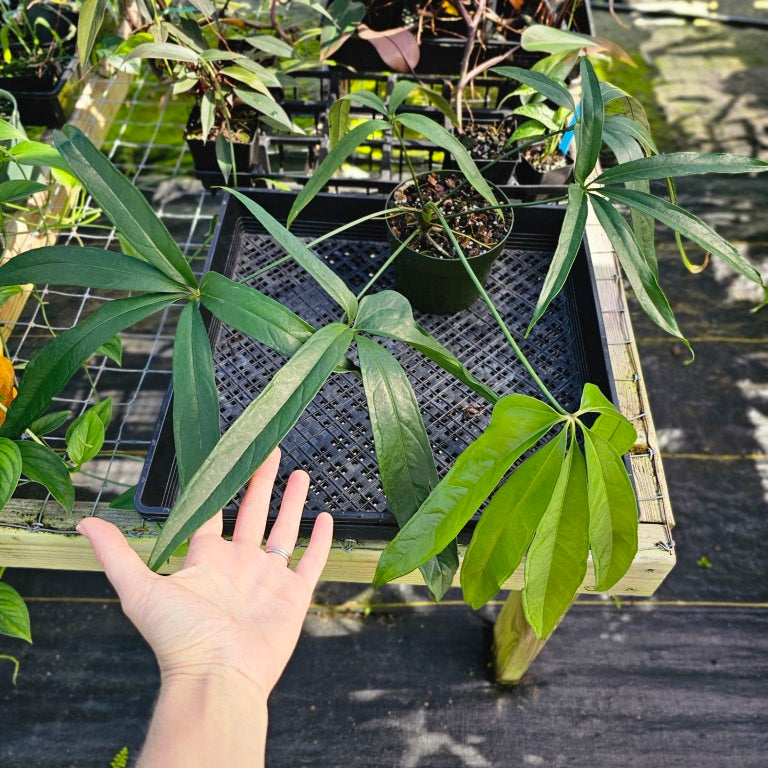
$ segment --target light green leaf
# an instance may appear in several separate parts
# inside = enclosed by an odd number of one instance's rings
[[[531,24],[525,28],[521,36],[521,45],[524,50],[532,52],[543,52],[551,54],[560,53],[568,53],[585,49],[602,47],[600,43],[584,35],[542,24]]]
[[[403,341],[430,359],[489,402],[495,404],[499,398],[489,387],[474,377],[458,359],[444,346],[418,326],[413,317],[412,309],[407,299],[396,291],[383,291],[363,298],[355,324],[355,329],[377,336]]]
[[[197,63],[200,59],[200,54],[196,51],[184,46],[173,43],[167,43],[147,42],[138,45],[128,52],[124,59],[125,62],[135,59],[159,59],[178,62],[182,62]]]
[[[201,135],[204,145],[210,137],[216,114],[216,102],[214,94],[209,90],[204,93],[201,100],[200,105]]]
[[[557,438],[551,440],[521,464],[496,492],[482,513],[464,558],[461,573],[461,582],[465,601],[477,610],[494,596],[520,563],[548,506],[561,470],[569,431],[563,429]]]
[[[764,286],[763,279],[757,271],[738,251],[735,247],[719,235],[710,227],[691,213],[677,206],[645,193],[612,186],[607,186],[600,189],[601,194],[616,202],[624,204],[633,209],[649,215],[665,224],[708,251],[720,257],[740,273],[760,286]]]
[[[380,586],[410,572],[445,548],[457,535],[519,457],[539,440],[562,417],[545,403],[525,395],[509,395],[500,399],[496,405],[488,428],[462,452],[446,475],[414,515],[382,552],[374,579],[374,586]]]
[[[12,298],[22,293],[24,288],[20,285],[0,286],[0,307]]]
[[[104,18],[108,0],[82,0],[77,22],[77,46],[79,59],[84,65],[88,62]]]
[[[584,387],[582,394],[579,413],[595,413],[600,414],[591,429],[594,434],[611,443],[620,455],[626,453],[635,443],[637,439],[637,433],[633,425],[601,391],[597,386],[588,382]]]
[[[46,445],[42,445],[31,440],[20,440],[15,442],[19,450],[22,462],[22,474],[34,482],[43,485],[69,515],[72,511],[75,499],[75,493],[68,467],[61,457]]]
[[[191,269],[175,240],[154,211],[142,193],[125,177],[111,163],[80,131],[72,126],[65,126],[62,132],[53,132],[56,146],[95,201],[129,244],[147,261],[173,280],[195,288],[197,284]]]
[[[185,306],[180,316],[174,341],[173,368],[173,429],[180,488],[184,489],[192,477],[215,446],[220,436],[219,405],[210,341],[197,305],[191,302]]]
[[[551,108],[542,103],[529,103],[515,108],[511,113],[530,118],[551,131],[557,131],[562,127],[554,121],[555,113]],[[520,129],[518,127],[515,136]]]
[[[232,145],[223,133],[219,133],[215,138],[214,149],[217,165],[226,183],[228,183],[232,175],[234,167],[232,160]]]
[[[595,590],[607,591],[622,578],[632,564],[638,548],[638,514],[636,497],[628,474],[620,455],[611,444],[589,430],[583,429],[586,456],[589,509],[589,536],[595,570]]]
[[[579,182],[584,182],[594,169],[598,160],[602,141],[604,114],[604,106],[599,82],[591,64],[587,58],[581,58],[580,63],[580,73],[582,86],[581,113],[576,125],[575,137],[577,153],[574,168],[574,179]]]
[[[280,303],[251,287],[231,280],[215,272],[208,272],[201,280],[201,303],[223,323],[248,335],[283,355],[291,357],[314,332],[314,328]]]
[[[384,116],[388,114],[386,106],[380,97],[371,91],[360,89],[347,94],[341,97],[342,100],[347,100],[351,102],[359,104],[372,110]]]
[[[458,119],[455,111],[447,100],[439,92],[418,84],[417,89],[423,94],[433,106],[437,108],[449,121],[454,126],[458,126]]]
[[[429,140],[452,155],[464,177],[479,194],[493,205],[498,204],[494,193],[466,149],[457,138],[433,120],[422,114],[410,113],[399,114],[395,119],[396,122],[417,133],[429,138]]]
[[[221,75],[246,85],[258,92],[259,92],[269,97],[269,87],[275,87],[278,85],[277,81],[268,85],[260,75],[253,72],[244,66],[231,66],[220,69]]]
[[[328,114],[329,138],[330,148],[333,149],[346,134],[349,127],[349,120],[351,104],[349,100],[345,99],[337,99],[330,108]]]
[[[8,150],[9,155],[18,163],[22,165],[44,166],[71,174],[72,170],[56,148],[41,142],[28,140],[19,142]]]
[[[575,113],[576,106],[570,93],[563,83],[543,73],[511,66],[494,67],[491,71],[502,76],[507,77],[531,87],[558,106]]]
[[[0,182],[0,204],[11,202],[27,198],[39,192],[45,191],[48,189],[47,185],[25,179],[14,179]]]
[[[287,218],[287,224],[289,228],[300,212],[322,189],[344,162],[370,134],[390,127],[388,123],[379,119],[371,119],[354,127],[338,140],[326,157],[320,164],[296,197]]]
[[[32,644],[29,613],[26,605],[18,592],[5,582],[0,582],[0,633],[12,637],[20,638]]]
[[[184,539],[188,538],[199,526],[227,504],[291,429],[328,377],[344,356],[352,340],[352,332],[346,325],[332,324],[314,333],[274,377],[267,386],[248,406],[224,435],[179,496],[149,559],[150,568],[157,569]]]
[[[294,132],[294,126],[290,118],[285,111],[271,96],[267,96],[261,93],[252,92],[237,88],[235,88],[234,93],[241,101],[254,109],[261,114],[262,121],[277,129],[292,133]]]
[[[105,434],[104,424],[98,414],[89,408],[73,424],[67,433],[67,452],[69,457],[78,468],[83,464],[95,457],[103,445]]]
[[[641,306],[651,320],[666,332],[676,337],[693,353],[689,343],[682,335],[671,307],[657,280],[656,276],[650,268],[635,239],[633,232],[624,218],[610,203],[595,195],[588,196],[597,217],[613,246],[625,273]]]
[[[152,265],[127,255],[94,247],[57,245],[39,248],[24,252],[0,266],[0,286],[30,283],[40,284],[81,286],[101,289],[159,293],[178,293],[188,289],[185,284],[174,281]]]
[[[357,301],[354,295],[340,278],[301,241],[258,204],[239,191],[232,189],[226,189],[235,197],[242,202],[246,208],[278,243],[320,286],[345,312],[351,323],[357,314]]]
[[[358,335],[357,344],[362,378],[368,406],[382,486],[390,508],[399,526],[403,527],[438,484],[438,477],[431,448],[415,395],[404,371],[392,354],[374,341]],[[446,549],[424,564],[420,569],[427,585],[435,600],[439,601],[450,586],[458,566],[457,544],[454,539]]]
[[[559,239],[531,320],[526,331],[527,336],[544,313],[551,302],[561,291],[580,248],[584,234],[588,210],[587,196],[580,184],[569,184],[567,206]]]
[[[539,525],[526,558],[523,603],[526,617],[538,638],[544,639],[553,631],[573,600],[586,574],[589,546],[589,524],[586,470],[584,458],[579,447],[571,440],[558,480],[546,511]]]
[[[15,438],[19,437],[26,427],[46,411],[53,397],[69,380],[79,368],[100,346],[117,333],[162,309],[178,297],[171,294],[148,294],[144,296],[119,299],[108,302],[73,328],[63,332],[36,353],[25,369],[18,395],[9,407],[5,423],[0,428],[0,435]]]
[[[29,429],[32,433],[40,437],[52,432],[65,423],[72,413],[70,410],[64,410],[62,411],[52,412],[40,417],[30,424]]]
[[[117,334],[100,346],[94,353],[95,356],[102,355],[114,361],[118,366],[122,366],[122,341],[120,335]]]
[[[252,47],[262,52],[283,58],[290,58],[295,56],[295,52],[289,44],[271,35],[256,35],[245,38],[245,42]]]
[[[17,127],[7,120],[0,118],[0,141],[25,141],[27,138],[26,134],[21,127]]]
[[[19,480],[22,468],[22,462],[21,455],[17,446],[14,442],[5,438],[0,438],[0,510],[4,507],[15,491]]]

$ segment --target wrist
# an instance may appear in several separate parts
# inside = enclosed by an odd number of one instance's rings
[[[203,663],[205,664],[169,666],[161,665],[161,685],[163,690],[184,688],[189,690],[194,689],[200,694],[213,696],[221,692],[229,696],[236,695],[238,699],[256,706],[266,708],[268,694],[253,680],[237,669],[228,665],[213,663]]]

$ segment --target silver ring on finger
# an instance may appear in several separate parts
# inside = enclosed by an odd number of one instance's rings
[[[265,550],[266,554],[277,554],[285,559],[286,565],[287,566],[289,565],[292,557],[292,554],[278,547],[271,546],[267,546]]]

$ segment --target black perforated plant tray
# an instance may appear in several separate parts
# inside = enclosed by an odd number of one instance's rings
[[[509,246],[490,271],[488,290],[541,377],[566,407],[577,406],[584,381],[592,381],[611,394],[601,330],[588,260],[583,252],[579,255],[564,292],[555,300],[528,340],[522,339],[562,225],[563,209],[543,206],[519,209]],[[389,538],[397,528],[380,488],[364,393],[359,376],[338,373],[329,380],[282,444],[281,484],[293,468],[304,468],[313,476],[305,520],[307,528],[319,511],[330,510],[336,519],[336,537]],[[415,389],[434,451],[439,472],[442,476],[459,453],[479,435],[490,419],[491,405],[403,343],[385,342],[403,364]],[[501,393],[513,391],[536,395],[535,387],[502,338],[482,301],[451,317],[416,315],[419,323],[454,352],[475,375]],[[269,349],[208,317],[220,395],[222,428],[228,428],[286,360]],[[283,255],[279,247],[246,212],[237,200],[226,198],[207,266],[239,280]],[[389,254],[383,223],[369,222],[352,231],[323,242],[314,250],[357,292]],[[153,520],[165,519],[177,493],[169,390],[142,475],[137,496],[137,509]],[[317,327],[340,319],[339,309],[295,263],[288,262],[248,282],[291,308]],[[298,235],[310,239],[383,206],[383,196],[318,195],[293,228]],[[248,194],[283,221],[294,198],[290,193],[250,190]],[[225,520],[233,521],[235,504],[225,510]],[[378,288],[392,288],[391,279],[385,275]]]

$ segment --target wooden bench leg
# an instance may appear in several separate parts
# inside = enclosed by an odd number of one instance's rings
[[[494,626],[494,648],[496,681],[503,684],[517,684],[546,643],[548,638],[539,640],[525,618],[521,591],[511,591],[504,604]]]

